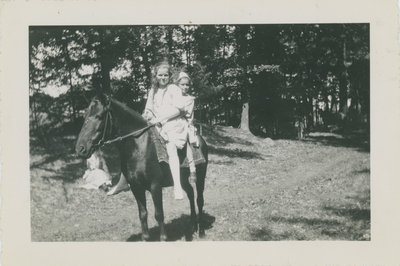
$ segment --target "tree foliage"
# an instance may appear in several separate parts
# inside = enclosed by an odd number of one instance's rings
[[[88,26],[37,26],[29,28],[31,133],[45,135],[68,124],[72,124],[79,128],[84,109],[93,95],[98,92],[110,94],[139,111],[144,107],[147,92],[151,85],[151,67],[161,60],[168,60],[175,68],[176,72],[183,70],[189,72],[193,82],[193,93],[196,97],[196,120],[208,124],[222,124],[236,127],[240,126],[243,105],[249,106],[249,128],[255,134],[276,137],[293,135],[294,125],[301,120],[308,129],[336,125],[342,127],[369,125],[369,24],[301,24],[249,25],[236,25]]]

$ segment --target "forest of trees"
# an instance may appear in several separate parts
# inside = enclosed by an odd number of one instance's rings
[[[50,134],[75,133],[79,131],[85,109],[95,93],[100,91],[111,95],[139,112],[143,109],[150,84],[152,66],[162,60],[168,60],[178,71],[183,69],[189,73],[193,80],[193,93],[196,97],[195,121],[210,125],[224,125],[249,129],[253,134],[265,137],[292,137],[296,135],[295,127],[302,123],[307,130],[348,129],[369,129],[370,95],[369,24],[259,24],[251,25],[236,25],[93,26],[31,26],[29,30],[30,82],[30,131],[32,135],[45,137]]]

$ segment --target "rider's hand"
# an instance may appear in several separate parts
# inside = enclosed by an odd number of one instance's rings
[[[143,113],[142,117],[143,115],[143,118],[149,122],[150,122],[155,119],[154,115],[150,112],[148,112],[147,110]]]

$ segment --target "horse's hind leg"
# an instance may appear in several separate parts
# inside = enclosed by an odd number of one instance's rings
[[[166,241],[167,237],[164,224],[163,201],[162,203],[162,190],[160,186],[153,186],[151,189],[151,194],[152,196],[155,209],[155,218],[159,225],[160,233],[160,241]]]
[[[142,234],[142,240],[147,242],[150,238],[148,227],[147,219],[148,215],[146,204],[146,202],[145,189],[140,187],[136,184],[135,185],[131,185],[131,189],[135,197],[138,206],[140,222],[141,222]]]
[[[196,184],[197,192],[197,197],[198,215],[199,233],[199,237],[203,237],[205,236],[204,225],[204,217],[203,213],[204,199],[203,195],[205,182],[205,176],[206,170],[201,167],[199,167],[197,171],[197,180]]]
[[[194,192],[192,187],[190,183],[189,184],[188,176],[189,174],[184,171],[185,172],[182,171],[181,183],[182,187],[186,193],[188,197],[190,205],[191,226],[190,231],[191,229],[190,233],[192,234],[198,230],[198,225],[196,217],[195,203],[194,200]]]

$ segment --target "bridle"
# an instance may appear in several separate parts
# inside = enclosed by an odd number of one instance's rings
[[[94,145],[95,148],[100,148],[106,145],[112,144],[112,143],[121,141],[129,137],[133,137],[136,138],[140,136],[151,127],[155,126],[155,124],[150,124],[140,129],[129,133],[125,135],[116,137],[112,139],[106,140],[107,135],[107,131],[109,131],[109,135],[111,135],[113,126],[113,122],[111,110],[111,101],[110,97],[107,97],[108,104],[107,105],[105,109],[106,115],[105,121],[105,125],[103,130],[102,137],[97,144]],[[107,128],[108,126],[109,130]]]
[[[107,132],[108,131],[107,128],[109,128],[109,135],[111,135],[112,131],[113,124],[112,121],[112,115],[110,110],[111,102],[110,100],[106,108],[105,109],[106,114],[105,123],[102,135],[102,137],[96,145],[93,146],[97,147],[101,147],[105,145]]]

